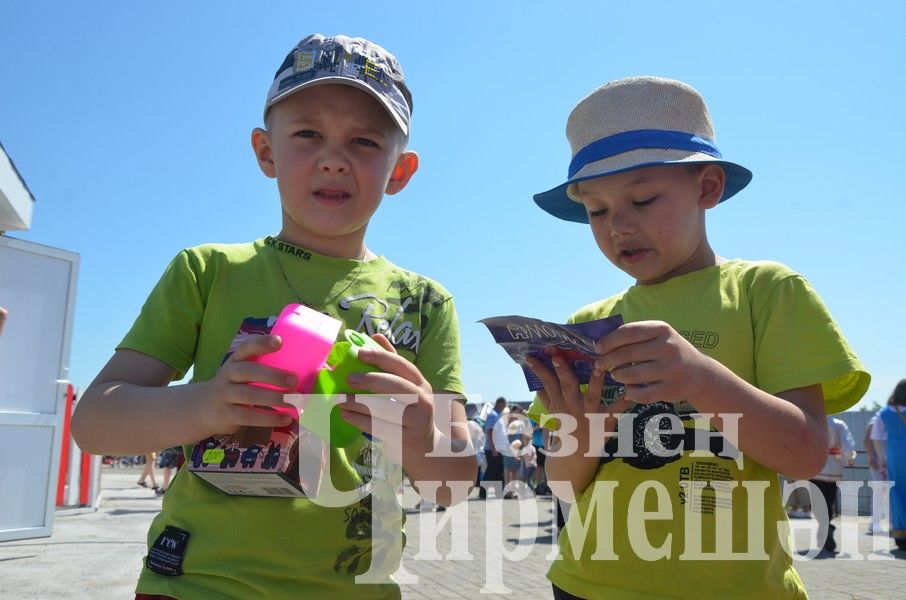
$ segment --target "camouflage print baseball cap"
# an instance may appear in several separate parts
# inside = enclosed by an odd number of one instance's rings
[[[303,39],[292,49],[276,72],[273,83],[268,93],[264,111],[265,117],[272,106],[293,93],[310,86],[333,83],[354,86],[370,94],[383,105],[404,134],[408,136],[412,105],[411,94],[405,84],[402,69],[397,59],[382,47],[365,39],[341,35],[326,37],[318,32]]]

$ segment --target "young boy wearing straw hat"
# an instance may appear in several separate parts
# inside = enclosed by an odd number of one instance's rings
[[[745,167],[721,159],[708,111],[701,96],[685,82],[652,77],[635,77],[607,83],[582,100],[570,114],[566,128],[573,155],[566,183],[534,197],[540,208],[561,219],[589,224],[598,246],[611,263],[637,280],[628,290],[578,309],[569,322],[582,322],[621,313],[625,324],[596,343],[600,356],[589,384],[581,386],[564,361],[555,359],[553,371],[534,361],[532,367],[545,385],[538,397],[546,410],[577,428],[562,427],[561,440],[579,443],[575,451],[553,449],[545,464],[554,494],[575,504],[559,540],[561,555],[548,572],[556,598],[802,598],[807,595],[786,548],[786,520],[778,474],[804,480],[820,472],[828,454],[825,415],[852,407],[866,391],[870,378],[809,282],[780,263],[720,258],[707,242],[705,212],[746,187],[752,175]],[[605,390],[605,370],[617,383]]]

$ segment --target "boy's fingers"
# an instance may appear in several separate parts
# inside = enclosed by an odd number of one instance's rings
[[[349,382],[356,388],[365,390],[371,394],[391,396],[402,396],[411,395],[418,396],[424,393],[424,389],[411,381],[392,373],[379,371],[377,372],[369,372],[350,375]]]
[[[422,385],[427,383],[418,368],[408,360],[394,352],[373,350],[369,349],[360,349],[357,356],[365,363],[375,366],[386,374],[392,374],[416,385]],[[377,393],[390,393],[385,391],[376,389],[366,388]],[[370,374],[363,374],[363,376]]]
[[[358,394],[354,395],[350,394],[345,402],[338,404],[343,412],[358,414],[368,417],[373,413],[380,416],[379,418],[401,424],[403,411],[396,407],[400,404],[404,405],[400,409],[408,405],[405,402],[401,403],[388,396],[369,394]]]
[[[558,400],[560,393],[560,383],[557,375],[536,359],[528,357],[525,362],[543,384],[543,391],[547,398],[548,405],[546,407],[550,412],[560,408],[560,404]],[[553,409],[551,405],[554,405]]]
[[[607,352],[602,353],[600,357],[596,359],[595,364],[596,368],[612,372],[623,366],[642,361],[647,359],[641,356],[642,352],[639,344],[633,344],[619,347]]]
[[[594,363],[597,368],[609,371],[613,373],[634,364],[652,362],[659,354],[659,345],[658,338],[651,338],[642,341],[622,346],[611,351],[602,354]]]
[[[658,321],[637,321],[639,322],[628,323],[621,326],[601,338],[595,345],[597,351],[602,354],[606,354],[620,347],[647,341],[659,337],[664,331],[664,327],[669,328],[668,324]]]
[[[593,372],[588,384],[586,391],[586,404],[590,404],[593,406],[600,404],[600,400],[602,396],[605,376],[603,371],[596,369]]]
[[[368,431],[391,426],[399,428],[405,426],[404,419],[404,412],[408,405],[401,406],[394,400],[388,397],[369,395],[358,395],[359,399],[364,401],[348,402],[340,404],[342,415],[345,420],[357,426],[368,422]],[[396,406],[390,406],[384,403],[391,403]]]
[[[284,396],[287,392],[280,390],[274,390],[252,385],[239,385],[235,403],[234,404],[254,406],[267,406],[290,407],[294,406],[284,401]]]
[[[560,388],[564,398],[569,398],[573,397],[578,393],[579,387],[578,381],[571,367],[561,356],[554,354],[552,357],[552,361],[559,383]]]
[[[398,353],[395,348],[387,337],[379,333],[374,333],[371,337],[383,348],[389,352],[396,354]]]
[[[653,361],[641,362],[634,364],[621,367],[612,371],[612,376],[617,382],[630,385],[649,384],[659,381],[663,374],[662,369]]]
[[[233,383],[244,383],[255,382],[269,384],[290,391],[295,390],[298,385],[298,378],[293,374],[258,363],[246,361],[232,363],[227,370],[227,380]]]
[[[271,335],[251,335],[248,339],[241,344],[232,354],[229,359],[229,362],[233,362],[246,361],[277,350],[281,347],[282,342],[279,336]]]
[[[234,405],[230,407],[230,417],[236,423],[244,426],[261,427],[280,427],[288,425],[292,421],[291,417],[274,412],[258,409],[252,406],[240,405]]]
[[[627,400],[640,404],[648,404],[663,400],[664,396],[664,384],[659,382],[648,384],[626,384],[624,395]]]
[[[349,411],[344,408],[341,412],[341,416],[346,422],[362,431],[369,433],[372,433],[372,420],[370,416],[363,414]]]

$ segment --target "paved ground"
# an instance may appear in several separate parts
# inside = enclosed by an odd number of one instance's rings
[[[401,577],[417,577],[418,583],[402,585],[405,600],[517,597],[521,599],[550,599],[550,586],[544,577],[552,550],[551,505],[550,500],[525,501],[493,500],[483,501],[474,500],[443,513],[423,513],[409,515],[407,547]],[[148,525],[162,503],[150,490],[135,486],[137,470],[104,470],[102,500],[99,510],[58,510],[52,538],[0,543],[0,600],[131,599],[133,588],[145,549],[145,536]],[[846,518],[837,532],[842,532],[844,549],[858,549],[859,559],[851,551],[832,559],[801,560],[797,565],[813,600],[877,600],[903,598],[902,586],[906,579],[906,560],[893,556],[889,539],[865,535],[867,517]],[[814,536],[815,520],[794,520],[793,526],[802,530],[795,540],[797,549],[805,552]],[[430,535],[435,522],[450,518],[438,536]],[[406,506],[413,506],[416,498],[408,488],[405,493]],[[487,525],[501,522],[504,527]]]

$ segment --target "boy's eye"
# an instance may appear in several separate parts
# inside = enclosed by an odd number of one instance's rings
[[[606,215],[607,211],[607,208],[598,208],[600,209],[588,210],[588,213],[589,217],[598,217]]]
[[[370,139],[361,137],[357,137],[352,140],[354,144],[378,148],[378,144],[374,141]]]
[[[314,138],[318,136],[317,132],[313,130],[309,130],[301,130],[295,133],[295,136],[303,138]]]
[[[642,207],[647,206],[652,204],[657,200],[657,196],[641,201],[633,201],[633,205],[637,207]]]

